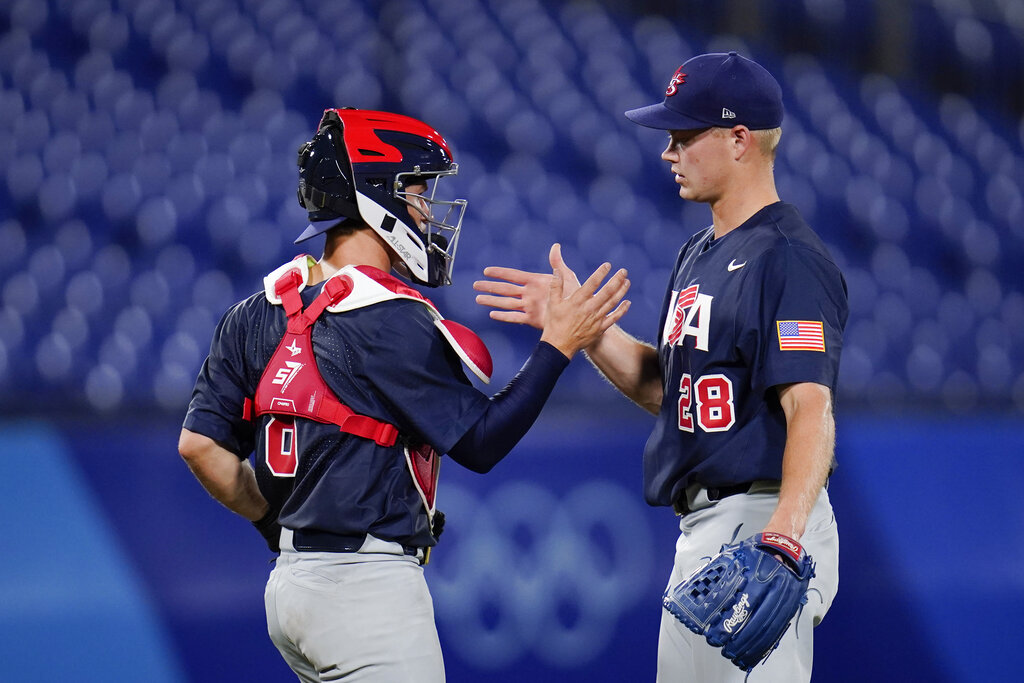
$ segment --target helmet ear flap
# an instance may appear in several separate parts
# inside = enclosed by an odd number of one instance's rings
[[[297,195],[300,205],[307,210],[311,222],[341,218],[361,218],[355,199],[355,184],[343,134],[343,123],[335,110],[326,110],[322,118],[318,130],[313,139],[301,145],[298,151],[297,162],[300,171]]]
[[[311,141],[303,142],[298,149],[297,156],[297,164],[300,170],[300,179],[297,191],[297,198],[300,206],[308,210],[307,202],[304,196],[304,190],[306,190],[306,185],[303,174],[311,145]]]

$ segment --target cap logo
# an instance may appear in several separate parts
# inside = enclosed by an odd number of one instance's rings
[[[686,74],[682,72],[682,65],[676,71],[670,80],[667,88],[665,92],[666,97],[675,95],[678,90],[678,86],[685,83]]]
[[[736,118],[736,114],[727,108],[722,108],[721,119],[732,119]]]

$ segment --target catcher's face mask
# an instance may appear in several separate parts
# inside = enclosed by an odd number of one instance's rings
[[[438,198],[437,191],[442,177],[457,175],[457,164],[453,162],[448,170],[424,176],[417,166],[412,172],[396,174],[394,196],[407,205],[412,219],[423,236],[427,257],[429,280],[439,285],[446,285],[451,283],[451,272],[467,201],[463,199],[446,200]]]

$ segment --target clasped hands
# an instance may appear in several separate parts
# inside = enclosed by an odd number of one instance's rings
[[[489,315],[494,320],[532,326],[542,331],[541,340],[550,344],[570,358],[578,351],[592,345],[629,310],[630,302],[623,298],[631,285],[626,270],[620,269],[602,286],[602,282],[611,270],[611,264],[606,262],[600,266],[581,284],[574,271],[565,264],[561,254],[560,244],[552,244],[549,256],[552,273],[535,273],[512,268],[493,266],[485,268],[483,276],[494,279],[476,281],[472,287],[483,294],[476,295],[476,303],[493,308]]]

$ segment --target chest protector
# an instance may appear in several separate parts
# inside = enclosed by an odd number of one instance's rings
[[[298,448],[294,422],[296,417],[339,426],[340,431],[390,447],[398,441],[399,431],[394,425],[355,412],[339,400],[323,379],[316,364],[311,338],[313,325],[324,312],[337,313],[396,299],[411,299],[426,306],[444,337],[471,371],[484,382],[489,382],[493,367],[491,357],[482,340],[466,327],[444,319],[433,304],[418,292],[384,272],[370,266],[346,266],[326,281],[320,294],[303,310],[300,293],[307,285],[314,260],[308,256],[301,256],[264,277],[265,293],[269,303],[283,306],[287,317],[287,328],[260,380],[253,400],[245,399],[245,419],[266,415],[273,416],[266,426],[267,464],[274,476],[295,476]],[[403,438],[402,447],[408,468],[430,518],[434,516],[440,457],[430,445]]]

